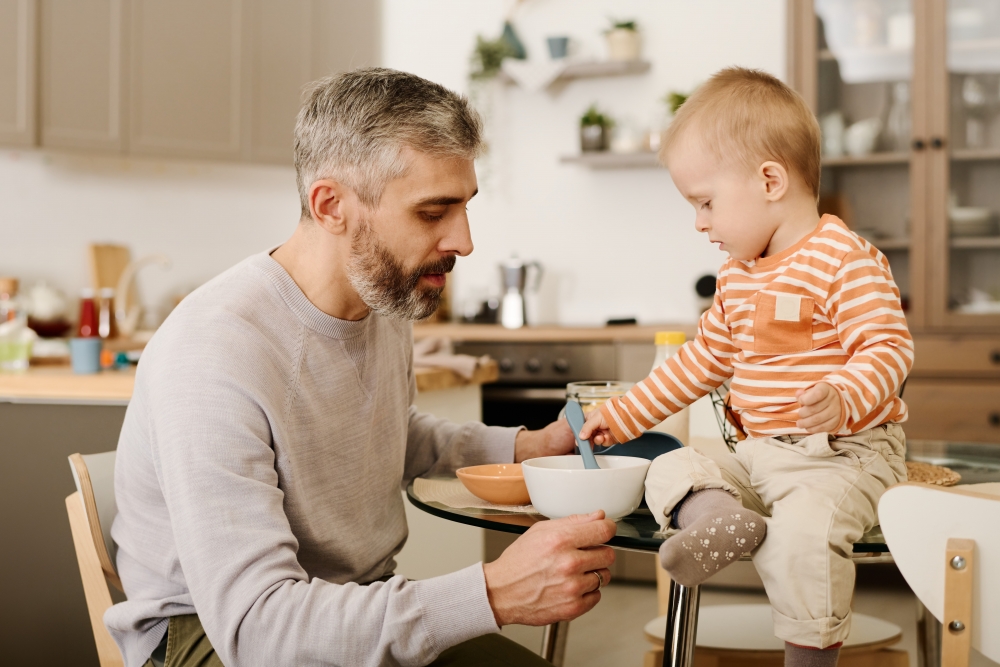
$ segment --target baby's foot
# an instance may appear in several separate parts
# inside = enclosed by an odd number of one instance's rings
[[[677,514],[680,531],[662,544],[659,552],[662,565],[675,581],[686,586],[696,586],[741,556],[757,547],[764,538],[766,530],[764,519],[757,513],[747,509],[729,493],[715,488],[690,493],[682,502]]]

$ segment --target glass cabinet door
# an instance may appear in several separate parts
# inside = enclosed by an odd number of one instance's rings
[[[822,133],[821,212],[839,215],[851,229],[880,249],[888,258],[909,319],[914,320],[914,310],[922,308],[919,269],[912,242],[913,212],[924,208],[914,206],[913,125],[915,26],[914,3],[924,0],[815,0],[816,110]]]
[[[997,223],[1000,210],[1000,0],[941,0],[944,4],[946,78],[943,122],[944,136],[930,139],[936,146],[946,148],[947,191],[942,194],[938,217],[942,218],[941,255],[938,261],[940,286],[937,299],[944,312],[943,324],[970,327],[993,326],[1000,323],[1000,228]]]

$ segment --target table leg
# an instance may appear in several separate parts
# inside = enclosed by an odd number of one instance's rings
[[[556,667],[562,667],[564,661],[566,645],[568,637],[569,621],[563,621],[545,626],[543,634],[541,656]]]
[[[695,650],[700,596],[700,586],[687,587],[670,580],[670,601],[667,619],[663,659],[663,667],[691,667]]]
[[[917,648],[918,667],[941,667],[941,649],[942,625],[924,605],[921,601],[917,598],[917,629],[918,633]]]

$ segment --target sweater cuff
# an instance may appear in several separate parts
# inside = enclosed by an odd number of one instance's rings
[[[499,463],[513,463],[515,459],[515,442],[517,434],[525,427],[486,427],[478,445],[478,461],[474,464]]]
[[[421,607],[423,624],[437,654],[462,642],[484,635],[500,631],[487,595],[485,576],[481,562],[445,576],[411,582],[417,591],[417,599]]]

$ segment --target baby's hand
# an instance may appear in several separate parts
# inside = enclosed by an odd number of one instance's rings
[[[581,440],[590,440],[597,445],[611,445],[617,443],[600,409],[595,409],[589,415],[579,434]]]
[[[796,394],[799,406],[797,426],[810,433],[833,432],[841,422],[842,412],[839,394],[830,384],[821,382],[805,390],[799,390]]]

